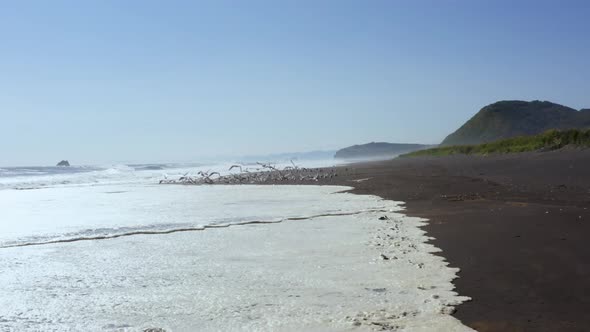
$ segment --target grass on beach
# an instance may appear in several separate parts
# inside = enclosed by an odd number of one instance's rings
[[[402,155],[399,157],[434,156],[444,156],[456,154],[471,154],[484,155],[494,153],[512,153],[536,151],[549,151],[559,149],[566,146],[585,147],[590,147],[590,129],[582,130],[573,129],[569,130],[550,130],[538,135],[528,136],[523,136],[500,140],[493,142],[476,145],[467,145],[447,146],[417,151]]]

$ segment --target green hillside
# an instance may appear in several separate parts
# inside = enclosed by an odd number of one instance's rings
[[[526,135],[535,135],[551,129],[570,129],[574,128],[581,129],[590,127],[590,109],[580,111],[564,106],[546,101],[500,101],[483,108],[474,116],[456,131],[444,139],[441,145],[464,145],[485,143],[507,138]]]
[[[538,135],[526,136],[522,136],[476,145],[441,146],[437,148],[416,151],[400,156],[403,157],[428,156],[444,156],[456,154],[477,154],[482,155],[494,153],[513,153],[535,151],[549,151],[559,149],[566,146],[585,147],[590,147],[590,130],[580,130],[572,129],[562,131],[554,130],[550,130]]]

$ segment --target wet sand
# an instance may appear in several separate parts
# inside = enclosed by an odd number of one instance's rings
[[[358,164],[336,168],[338,177],[319,181],[324,184],[338,184],[355,186],[354,193],[377,195],[387,199],[406,202],[408,215],[429,218],[431,223],[425,228],[451,265],[462,269],[455,283],[460,294],[472,297],[472,301],[462,304],[454,315],[467,325],[481,331],[590,331],[590,242],[590,150],[578,151],[570,150],[542,153],[530,153],[481,157],[463,156],[416,158]]]

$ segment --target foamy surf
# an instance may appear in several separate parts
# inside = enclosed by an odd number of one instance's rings
[[[428,238],[420,228],[424,220],[405,217],[399,204],[372,196],[360,196],[341,192],[345,187],[292,186],[141,186],[52,188],[47,190],[7,191],[12,195],[0,197],[2,218],[8,217],[24,222],[20,225],[43,235],[45,224],[51,221],[59,230],[97,229],[110,226],[143,227],[174,222],[212,226],[205,231],[125,236],[103,241],[84,241],[0,249],[0,330],[21,330],[140,331],[153,326],[171,331],[275,331],[364,331],[384,329],[406,331],[471,331],[449,314],[454,306],[468,299],[454,293],[452,283],[458,269],[449,268],[443,258],[432,254],[438,249],[427,243]],[[26,203],[29,207],[26,214],[17,214]],[[252,220],[273,221],[268,223],[247,224]],[[19,235],[19,226],[14,226],[11,235]],[[7,216],[5,207],[12,207],[13,214]]]
[[[0,189],[36,189],[63,186],[92,185],[111,184],[152,183],[156,182],[169,174],[172,176],[178,176],[190,172],[194,172],[208,166],[199,164],[185,165],[157,164],[145,164],[129,165],[119,164],[118,165],[86,166],[54,167],[17,167],[0,169]]]
[[[202,164],[196,163],[174,164],[127,164],[57,167],[20,167],[0,168],[0,189],[36,189],[72,186],[117,185],[124,184],[152,184],[168,178],[172,179],[186,175],[195,176],[201,171],[214,171],[224,175],[231,174],[229,169],[234,163],[220,163]],[[335,164],[335,160],[319,160],[307,161],[298,161],[301,167],[329,167]],[[243,169],[248,169],[252,171],[261,170],[259,165],[250,163],[243,165]],[[291,166],[290,162],[276,163],[277,167]]]
[[[334,204],[327,195],[321,199],[307,198],[305,194],[309,190],[305,185],[288,190],[280,186],[186,186],[164,185],[103,185],[99,186],[80,186],[20,191],[8,190],[0,191],[0,219],[4,221],[0,226],[0,247],[11,247],[115,238],[123,236],[172,233],[182,231],[194,231],[214,227],[245,224],[279,222],[283,220],[313,218],[318,216],[348,214],[360,212],[348,206],[348,200],[343,200]],[[375,204],[370,209],[381,209],[383,205]],[[334,187],[322,187],[328,192]]]
[[[352,212],[330,213],[326,213],[314,215],[294,217],[289,217],[281,219],[236,221],[228,223],[214,223],[207,225],[200,226],[160,225],[154,225],[132,228],[134,227],[125,227],[113,229],[98,229],[86,230],[78,232],[53,236],[39,236],[29,239],[23,238],[13,241],[7,241],[0,244],[0,249],[7,248],[33,246],[84,241],[92,241],[112,239],[129,236],[142,235],[162,235],[180,232],[185,232],[200,231],[212,228],[224,228],[232,226],[238,226],[260,224],[268,224],[279,223],[285,221],[313,219],[323,217],[331,217],[348,216],[371,212],[389,212],[388,210],[376,208],[372,209]]]

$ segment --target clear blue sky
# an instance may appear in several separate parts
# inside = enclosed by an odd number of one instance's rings
[[[52,164],[64,157],[77,164],[128,161],[184,161],[221,156],[331,149],[373,141],[437,143],[485,105],[501,99],[549,100],[578,109],[590,106],[590,1],[316,1],[97,1],[0,1],[0,165]]]

